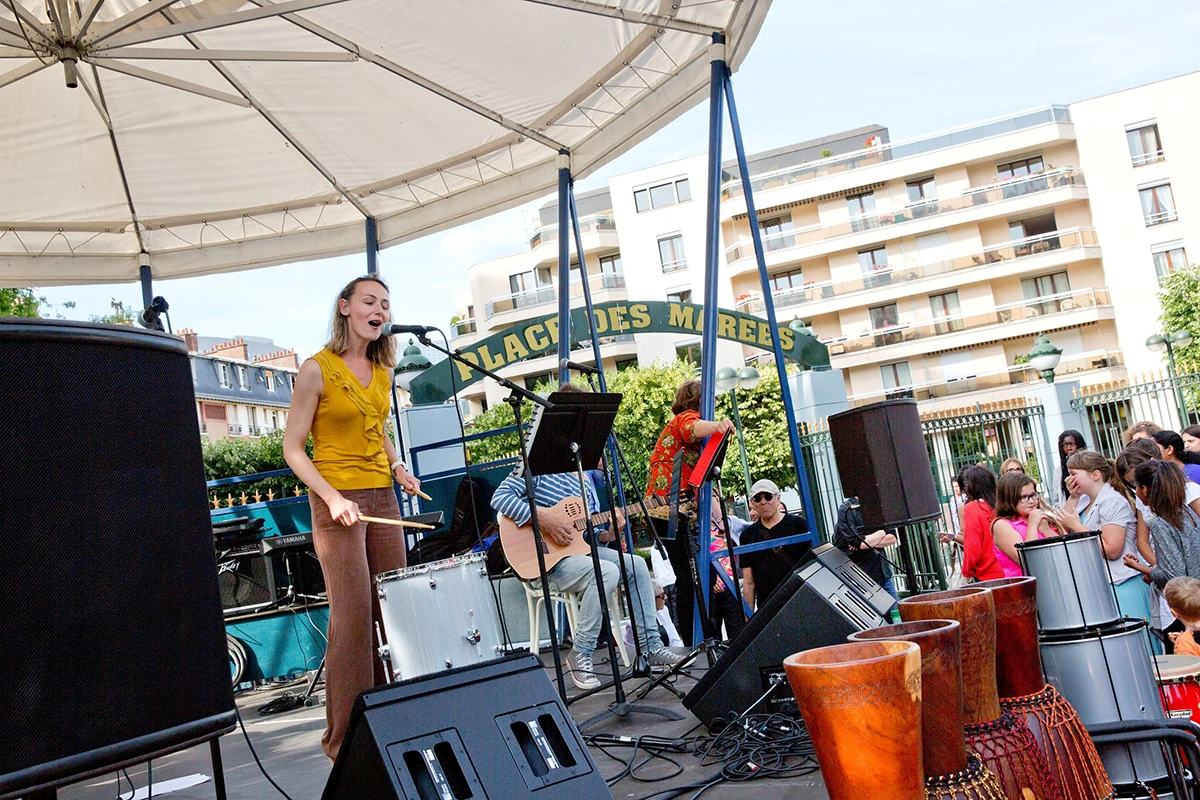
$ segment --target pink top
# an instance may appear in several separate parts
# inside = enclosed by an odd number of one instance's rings
[[[1024,575],[1019,563],[1013,561],[999,546],[994,544],[997,560],[1006,577],[1020,577]],[[1027,539],[1028,523],[1024,518],[1007,519],[1023,541]],[[1047,538],[1037,530],[1035,538],[1040,539]]]

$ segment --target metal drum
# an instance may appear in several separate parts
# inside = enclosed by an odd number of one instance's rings
[[[503,643],[495,599],[487,574],[483,554],[471,554],[385,573],[375,577],[387,642],[383,655],[390,660],[395,680],[403,680],[438,671],[494,659],[502,655]]]
[[[1024,572],[1037,578],[1037,602],[1039,626],[1042,631],[1067,631],[1107,625],[1121,620],[1098,532],[1081,532],[1020,543],[1016,547]]]
[[[1125,619],[1104,629],[1065,633],[1043,633],[1040,637],[1040,650],[1046,678],[1074,707],[1085,725],[1123,720],[1164,720],[1165,714],[1146,634],[1147,623],[1143,620]],[[1131,745],[1102,745],[1097,748],[1106,770],[1114,784],[1156,780],[1168,774],[1159,745],[1150,743]]]

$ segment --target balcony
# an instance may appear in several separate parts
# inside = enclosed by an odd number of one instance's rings
[[[989,205],[1065,187],[1085,187],[1082,171],[1071,168],[1061,168],[1033,175],[1001,181],[971,189],[956,197],[926,200],[900,208],[892,212],[856,217],[846,222],[833,225],[814,225],[782,232],[764,238],[764,251],[778,253],[825,241],[833,238],[880,229],[981,206]],[[753,242],[747,241],[733,245],[726,250],[726,262],[732,266],[741,260],[754,258]],[[877,238],[881,241],[901,234],[888,234]],[[794,243],[787,247],[779,241],[787,238]]]
[[[884,399],[909,398],[921,401],[932,400],[979,391],[996,391],[1007,387],[1035,383],[1041,379],[1040,373],[1025,364],[1017,364],[1000,371],[994,371],[950,379],[934,379],[912,385],[855,394],[848,397],[851,406],[863,405]],[[1056,377],[1104,369],[1115,369],[1125,366],[1121,352],[1100,350],[1081,354],[1063,360],[1055,371]]]
[[[451,338],[455,339],[462,336],[477,332],[476,322],[474,318],[466,318],[457,321],[451,325]]]
[[[1131,155],[1132,166],[1137,167],[1159,162],[1165,160],[1165,154],[1162,149]]]
[[[228,425],[228,434],[232,436],[240,436],[245,434],[244,427],[240,424],[232,424],[232,423]]]
[[[976,253],[941,262],[921,263],[897,258],[889,262],[886,268],[845,281],[806,282],[802,287],[794,287],[773,292],[775,307],[781,309],[879,289],[886,286],[903,287],[913,282],[949,273],[1023,259],[1055,251],[1068,251],[1097,246],[1095,230],[1091,228],[1072,228],[1026,238],[984,248]],[[765,314],[765,306],[761,293],[755,292],[736,303],[737,310],[756,315]],[[910,294],[916,290],[909,288],[903,293]],[[822,308],[819,313],[826,313],[827,309]]]
[[[1148,227],[1178,220],[1177,212],[1173,209],[1144,215],[1145,225]]]
[[[511,294],[491,299],[485,305],[485,312],[488,319],[498,314],[553,303],[557,301],[557,292],[555,286],[545,286],[532,291]],[[623,272],[589,273],[590,288],[594,291],[601,291],[625,289],[625,282]],[[582,282],[575,280],[570,284],[570,298],[578,298],[583,296]]]
[[[817,178],[940,150],[1051,123],[1070,123],[1070,116],[1067,107],[1052,105],[919,138],[890,143],[795,166],[751,176],[751,189],[756,195],[761,191],[800,183]],[[733,179],[722,185],[722,199],[743,195],[744,191],[741,180]]]
[[[579,219],[580,230],[581,236],[591,231],[616,230],[616,223],[610,211],[605,213],[589,215]],[[557,222],[549,225],[542,226],[536,229],[530,240],[530,248],[534,249],[544,243],[558,240],[558,227]]]
[[[1085,309],[1112,306],[1106,287],[1065,292],[998,306],[988,313],[937,318],[926,322],[902,324],[867,330],[857,335],[820,338],[828,347],[831,356],[845,356],[893,346],[983,329],[999,325],[1008,325],[1036,319],[1040,325],[1042,319]],[[973,336],[970,343],[985,341],[985,337]],[[1021,335],[1020,332],[1003,334],[1007,337]]]

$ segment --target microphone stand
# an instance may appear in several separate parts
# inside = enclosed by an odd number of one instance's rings
[[[522,400],[528,400],[546,409],[554,406],[546,400],[492,371],[464,358],[459,350],[441,346],[431,341],[427,332],[416,334],[422,344],[444,354],[453,361],[494,380],[510,393],[505,400],[512,410],[517,430],[521,463],[527,499],[530,511],[530,523],[534,537],[548,631],[560,698],[566,703],[567,697],[555,620],[554,606],[547,576],[545,561],[546,550],[538,519],[534,485],[529,468],[528,451],[521,411]]]

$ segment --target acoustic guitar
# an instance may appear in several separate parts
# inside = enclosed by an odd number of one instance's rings
[[[535,539],[531,524],[521,525],[506,517],[500,516],[499,533],[505,557],[516,574],[523,580],[533,580],[539,578],[539,572]],[[573,534],[568,544],[563,546],[556,545],[543,534],[542,540],[545,565],[548,571],[565,557],[573,555],[590,556],[590,546],[584,538],[587,527],[583,501],[578,497],[568,497],[551,508],[564,514],[572,521]],[[665,497],[651,496],[644,499],[647,508],[654,516],[668,511],[669,499]],[[600,512],[591,515],[593,526],[610,522],[611,512]],[[634,503],[622,509],[623,514],[632,515],[641,513],[641,503]],[[680,513],[685,513],[682,502]]]

